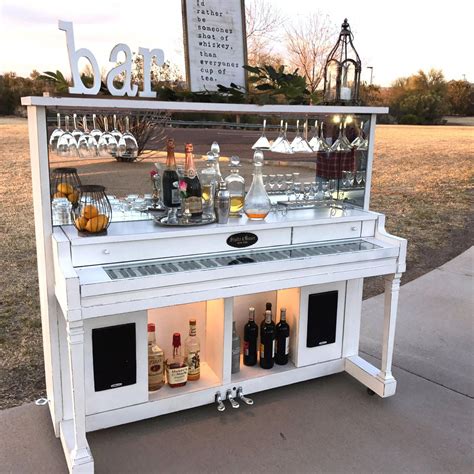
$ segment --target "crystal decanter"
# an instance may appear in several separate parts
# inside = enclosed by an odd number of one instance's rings
[[[256,150],[253,157],[254,167],[253,179],[248,193],[245,198],[244,211],[248,218],[254,220],[261,220],[265,219],[271,209],[271,202],[263,184],[262,169],[264,158],[263,152],[260,150]]]

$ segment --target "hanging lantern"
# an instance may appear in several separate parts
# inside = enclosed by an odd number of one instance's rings
[[[353,36],[349,24],[345,18],[337,43],[331,51],[327,59],[324,71],[324,102],[330,104],[357,104],[359,100],[360,77],[362,68],[359,56],[353,45]]]

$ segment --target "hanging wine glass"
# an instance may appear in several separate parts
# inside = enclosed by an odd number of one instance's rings
[[[297,135],[293,141],[291,145],[292,151],[295,153],[312,153],[313,151],[311,147],[307,141],[307,120],[304,124],[303,129],[303,136],[299,136],[299,119],[297,122]]]
[[[77,144],[72,134],[69,130],[69,116],[65,116],[65,131],[60,137],[58,141],[57,148],[57,152],[59,156],[64,157],[76,157],[78,153],[77,150]]]
[[[353,148],[357,148],[364,142],[363,131],[364,122],[362,120],[360,124],[359,132],[358,136],[352,141],[351,145]]]
[[[51,134],[49,141],[50,152],[55,153],[57,152],[57,149],[58,141],[61,136],[64,132],[65,131],[61,129],[60,122],[60,113],[57,113],[57,128],[54,129]]]
[[[290,154],[294,153],[289,142],[287,138],[287,132],[288,124],[286,121],[283,131],[283,135],[282,139],[277,146],[276,146],[271,150],[278,153]]]
[[[113,116],[113,129],[111,132],[111,133],[114,137],[116,140],[118,144],[121,138],[122,138],[122,134],[118,128],[117,123],[117,117],[115,113]]]
[[[350,123],[350,121],[344,121],[342,129],[342,140],[345,145],[348,148],[346,149],[351,149],[352,147],[350,142],[346,135],[346,129],[347,123]]]
[[[102,131],[97,127],[97,123],[96,114],[93,114],[93,128],[90,133],[92,136],[96,141],[98,143],[100,138],[102,134]]]
[[[73,115],[73,129],[72,133],[77,145],[79,142],[79,140],[83,133],[78,127],[77,124],[77,115],[75,112]]]
[[[263,122],[262,134],[252,147],[252,149],[270,150],[270,144],[265,134],[266,124],[266,119],[264,119]]]
[[[98,148],[99,156],[104,157],[115,157],[117,154],[117,150],[118,146],[116,141],[114,137],[108,130],[108,121],[107,117],[104,117],[104,131],[101,135],[98,142]]]
[[[341,152],[350,151],[351,147],[346,142],[343,137],[343,132],[342,134],[343,126],[342,121],[339,125],[339,134],[337,139],[333,144],[330,149],[331,151],[336,152],[334,151]]]
[[[83,116],[83,127],[84,131],[78,141],[78,152],[80,157],[84,158],[88,158],[97,156],[98,150],[98,145],[95,139],[91,134],[88,128],[86,116]]]
[[[324,124],[322,121],[320,125],[321,132],[321,136],[319,136],[318,131],[318,122],[316,119],[315,124],[315,130],[314,135],[309,143],[312,148],[313,152],[327,152],[331,149],[324,138]]]
[[[128,115],[125,119],[125,131],[119,140],[118,145],[118,153],[121,158],[124,158],[132,161],[137,158],[138,154],[138,144],[135,137],[129,130],[129,118]]]
[[[279,134],[277,138],[273,141],[270,147],[270,151],[274,152],[275,150],[276,149],[277,149],[284,137],[283,124],[283,120],[281,120],[280,123]]]

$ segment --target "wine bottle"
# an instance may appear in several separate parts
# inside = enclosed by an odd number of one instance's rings
[[[281,308],[280,313],[280,320],[276,327],[276,345],[275,362],[279,365],[284,365],[288,363],[289,353],[289,344],[290,328],[286,320],[286,308]]]
[[[252,366],[256,365],[257,361],[257,352],[258,330],[258,326],[255,322],[255,308],[251,307],[249,309],[249,319],[247,323],[244,327],[244,354],[243,359],[244,365],[248,366]]]
[[[265,321],[263,325],[261,333],[260,354],[260,366],[265,369],[269,369],[273,367],[274,363],[275,347],[275,328],[273,323],[272,325],[272,316],[271,311],[267,310],[265,317]]]
[[[176,169],[176,164],[174,151],[175,149],[175,144],[173,139],[168,139],[167,144],[167,155],[166,168],[163,174],[162,179],[163,201],[166,207],[171,208],[180,206],[180,199],[178,187],[179,178]]]
[[[202,203],[202,191],[200,181],[195,168],[193,156],[193,145],[189,143],[185,147],[185,155],[186,159],[185,164],[185,169],[186,195],[185,201],[187,208],[188,208],[192,218],[196,218],[201,217],[203,212]]]

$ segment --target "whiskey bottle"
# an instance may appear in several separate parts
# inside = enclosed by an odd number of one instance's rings
[[[245,179],[239,174],[240,162],[240,158],[237,156],[232,156],[230,159],[231,174],[225,179],[230,196],[230,216],[235,217],[239,217],[242,215],[245,196]]]
[[[286,321],[286,308],[281,308],[280,313],[280,320],[276,327],[276,344],[275,363],[280,365],[284,365],[288,363],[289,353],[290,329],[289,325]]]
[[[252,366],[256,365],[257,361],[258,326],[255,322],[255,308],[251,307],[249,309],[249,319],[247,323],[244,327],[244,331],[243,360],[244,365],[248,366]]]
[[[240,337],[237,332],[236,327],[236,323],[237,322],[233,321],[232,342],[232,353],[231,372],[232,374],[236,373],[240,371]]]
[[[151,392],[158,390],[164,385],[164,354],[162,349],[156,344],[155,329],[155,323],[149,323],[148,326],[148,390]]]
[[[168,139],[167,144],[167,156],[166,167],[162,177],[163,202],[166,207],[170,208],[179,207],[180,205],[180,199],[178,187],[179,178],[176,171],[175,148],[175,143],[173,139]]]
[[[173,350],[173,355],[166,360],[166,373],[168,385],[173,388],[180,387],[186,385],[188,374],[188,366],[186,363],[185,359],[181,354],[181,337],[180,333],[174,333],[172,342]]]
[[[196,171],[193,154],[193,144],[186,144],[185,149],[185,170],[186,194],[185,203],[190,213],[192,218],[197,218],[201,217],[203,212],[202,201],[202,191],[200,181]]]
[[[194,381],[200,379],[200,341],[196,334],[196,320],[192,318],[189,322],[189,335],[185,341],[185,355],[186,361],[188,368],[188,381]]]
[[[260,343],[260,366],[264,369],[268,369],[272,368],[274,364],[275,346],[275,328],[272,322],[272,318],[271,311],[267,310],[265,316],[265,321],[262,327]]]

